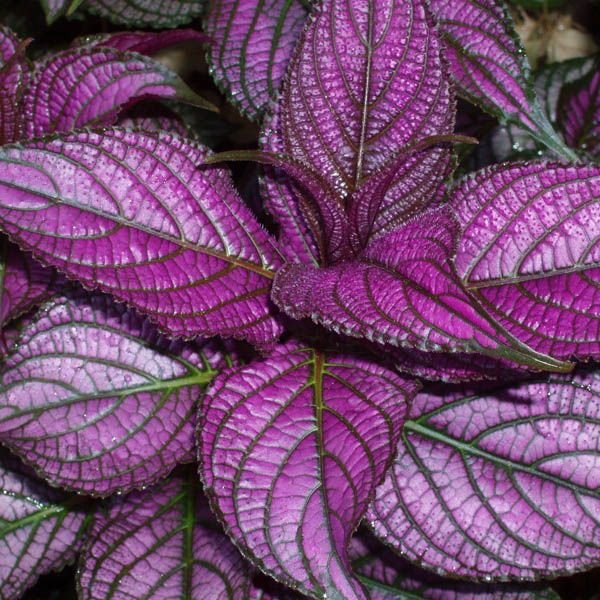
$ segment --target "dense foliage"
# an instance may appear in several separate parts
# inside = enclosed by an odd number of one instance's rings
[[[41,576],[77,561],[77,595],[84,600],[189,598],[242,600],[444,598],[558,598],[551,580],[600,567],[600,315],[600,57],[589,55],[531,70],[507,7],[497,0],[210,0],[74,0],[40,0],[48,23],[37,46],[17,7],[5,11],[0,38],[0,314],[2,364],[0,378],[0,597],[21,598]],[[77,24],[75,36],[50,45],[46,33],[62,23]],[[205,48],[213,87],[202,74],[197,50]]]

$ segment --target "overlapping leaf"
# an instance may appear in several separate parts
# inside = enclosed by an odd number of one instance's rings
[[[562,89],[559,113],[559,118],[566,142],[573,147],[589,152],[593,156],[600,155],[600,59],[598,59],[589,74],[580,80]]]
[[[277,579],[315,597],[366,598],[364,590],[351,574],[347,554],[349,538],[358,523],[375,488],[387,469],[407,406],[406,402],[416,392],[416,385],[375,363],[353,357],[289,345],[281,347],[268,358],[221,375],[214,380],[204,400],[199,431],[202,471],[206,491],[214,509],[230,535],[246,555]]]
[[[42,266],[29,255],[20,251],[3,237],[0,241],[0,328],[10,321],[26,312],[31,308],[44,300],[62,283],[54,270]]]
[[[362,258],[321,269],[296,265],[286,266],[278,272],[272,292],[274,300],[284,312],[296,319],[310,317],[316,322],[336,332],[385,344],[415,348],[423,351],[482,353],[495,357],[506,357],[540,368],[561,368],[560,363],[547,357],[536,355],[509,338],[481,312],[463,289],[450,264],[457,229],[447,207],[431,211],[371,243]]]
[[[306,18],[306,10],[300,0],[270,0],[266,2],[253,0],[212,0],[205,23],[205,29],[210,37],[210,61],[213,75],[217,83],[240,109],[251,118],[257,119],[278,91],[296,42]]]
[[[204,9],[204,0],[86,0],[85,8],[94,14],[106,18],[119,25],[134,26],[145,28],[154,28],[158,29],[171,28],[188,23],[201,15]]]
[[[24,54],[24,46],[9,30],[0,28],[0,145],[15,141],[20,136],[21,130],[20,122],[21,104],[25,81],[28,76],[29,69]]]
[[[53,490],[18,466],[13,459],[2,452],[0,456],[0,587],[3,599],[16,600],[44,574],[57,569],[74,560],[83,543],[83,535],[87,526],[85,501],[80,498],[67,496],[63,493]]]
[[[37,64],[23,101],[24,133],[29,137],[35,137],[55,132],[63,132],[93,124],[98,125],[112,124],[119,110],[134,101],[149,97],[174,98],[207,106],[203,100],[194,94],[175,73],[150,59],[140,55],[120,52],[101,47],[93,48],[76,48],[52,55]]]
[[[494,166],[465,180],[453,193],[452,204],[462,229],[455,257],[456,269],[465,286],[494,318],[516,337],[537,351],[562,359],[573,357],[600,357],[600,169],[595,166],[565,166],[540,161],[528,163]]]
[[[440,45],[423,0],[396,3],[386,0],[361,0],[350,4],[342,0],[334,0],[318,6],[309,18],[311,22],[302,35],[291,63],[276,113],[263,137],[263,149],[287,155],[306,165],[323,177],[341,204],[350,204],[349,197],[370,177],[393,164],[394,170],[383,193],[365,203],[356,211],[363,245],[372,233],[382,233],[437,199],[450,163],[450,150],[439,146],[422,149],[399,160],[401,149],[431,136],[449,134],[453,131],[455,109],[452,91],[442,65]],[[309,224],[313,235],[319,237],[305,208],[309,201],[300,190],[293,188],[284,180],[272,179],[266,186],[270,207],[284,230],[282,240],[290,239],[296,248],[296,258],[304,262],[313,261],[326,245],[305,232]],[[319,256],[321,262],[331,257]]]
[[[600,558],[600,417],[600,375],[596,371],[576,375],[551,377],[546,381],[519,384],[490,392],[432,393],[418,395],[411,407],[410,419],[405,423],[395,462],[370,509],[369,519],[375,532],[406,557],[427,567],[453,576],[502,579],[553,577],[597,565]]]
[[[79,597],[83,600],[158,600],[178,598],[192,598],[218,600],[245,600],[248,585],[249,567],[235,548],[218,528],[201,492],[194,471],[171,476],[168,481],[146,491],[133,493],[126,497],[113,500],[106,514],[99,514],[91,527],[90,540],[83,554],[78,576]]]
[[[92,494],[104,495],[150,484],[170,472],[174,466],[193,457],[196,401],[204,387],[225,363],[221,354],[209,346],[198,348],[161,338],[149,323],[107,297],[85,295],[74,299],[64,297],[52,302],[29,324],[21,335],[18,347],[6,361],[0,387],[0,439],[53,484]]]
[[[528,130],[531,134],[560,155],[573,160],[577,156],[565,146],[548,121],[537,101],[529,73],[529,64],[510,17],[502,1],[496,0],[431,0],[430,5],[446,43],[446,55],[449,60],[451,73],[458,86],[460,93],[504,121],[510,121]]]
[[[0,67],[7,63],[9,60],[15,53],[20,43],[18,37],[7,27],[0,25]]]
[[[57,267],[86,285],[108,292],[149,314],[152,320],[173,336],[219,335],[242,338],[259,345],[268,345],[280,334],[280,326],[272,315],[268,294],[273,271],[280,263],[271,239],[240,200],[226,171],[213,168],[199,168],[208,152],[198,144],[168,135],[109,129],[99,133],[84,132],[5,148],[0,153],[0,226],[38,258]]]

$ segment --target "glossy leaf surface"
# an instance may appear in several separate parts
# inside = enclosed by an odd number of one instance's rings
[[[294,319],[309,318],[331,330],[354,337],[365,338],[378,343],[439,352],[476,352],[498,357],[510,355],[515,359],[559,365],[542,357],[528,356],[528,352],[514,344],[483,315],[461,286],[450,264],[457,228],[448,210],[444,208],[431,211],[373,242],[360,260],[346,262],[323,269],[294,265],[285,267],[278,272],[273,289],[273,298],[280,308]]]
[[[552,376],[546,381],[517,384],[486,392],[468,391],[419,394],[412,405],[409,420],[405,423],[397,458],[383,485],[379,487],[368,517],[374,532],[410,560],[455,577],[472,577],[502,580],[506,579],[552,577],[589,568],[597,564],[600,556],[599,433],[600,377],[596,371],[576,375]]]
[[[271,314],[268,294],[273,271],[280,263],[272,241],[238,197],[227,171],[210,167],[199,168],[208,152],[199,145],[167,134],[154,134],[111,129],[98,133],[85,132],[4,148],[0,153],[0,223],[5,231],[43,262],[50,263],[87,286],[101,289],[149,314],[154,322],[174,336],[220,335],[242,338],[259,345],[268,345],[280,334],[280,326]]]
[[[0,241],[0,328],[10,321],[26,312],[31,308],[46,299],[62,282],[53,269],[42,266],[28,254],[22,252],[3,237]]]
[[[240,549],[264,570],[283,582],[315,597],[366,598],[363,589],[350,573],[347,555],[347,543],[392,458],[391,453],[410,399],[417,386],[375,363],[345,355],[337,355],[289,345],[281,347],[268,358],[218,376],[210,387],[204,400],[199,431],[203,480],[214,510]]]
[[[192,460],[196,402],[205,386],[225,363],[224,356],[209,346],[199,347],[170,341],[158,335],[154,327],[121,304],[115,304],[108,296],[84,296],[75,299],[61,298],[47,305],[22,332],[18,347],[6,361],[0,387],[0,439],[54,485],[96,495],[105,495],[150,484],[169,473],[179,462]]]
[[[306,19],[306,10],[300,0],[270,0],[258,2],[254,0],[212,0],[205,24],[205,29],[210,38],[210,61],[213,75],[218,85],[245,114],[252,118],[258,118],[278,91],[296,42]]]
[[[29,137],[37,137],[51,133],[68,131],[90,125],[112,125],[119,110],[137,100],[148,98],[174,98],[191,102],[204,103],[183,82],[176,74],[151,59],[135,54],[123,53],[106,48],[76,48],[52,55],[37,64],[23,101],[24,119],[24,132]]]
[[[204,9],[204,0],[86,0],[85,8],[91,12],[120,25],[133,26],[158,29],[171,28],[188,23],[193,19],[200,16]]]
[[[67,496],[63,493],[52,489],[19,466],[14,459],[4,451],[0,454],[0,585],[3,600],[17,600],[42,575],[54,570],[59,570],[66,564],[74,560],[83,543],[83,537],[87,524],[86,518],[85,501],[80,498]]]
[[[503,2],[499,0],[431,0],[430,5],[446,43],[446,55],[450,64],[450,70],[461,94],[502,120],[512,122],[525,128],[535,137],[562,156],[575,160],[575,154],[565,147],[545,116],[536,98],[529,72],[529,64],[511,19]]]
[[[120,599],[151,600],[184,599],[245,600],[248,583],[248,565],[228,539],[218,528],[201,492],[196,473],[172,475],[167,481],[145,491],[133,493],[123,498],[114,498],[106,514],[99,514],[91,527],[90,540],[83,554],[78,576],[81,600],[115,600]]]
[[[494,166],[467,179],[454,191],[451,202],[462,228],[455,258],[456,268],[466,287],[492,316],[516,337],[536,350],[560,359],[576,356],[584,358],[600,356],[600,202],[600,169],[595,166],[566,166],[540,161]]]

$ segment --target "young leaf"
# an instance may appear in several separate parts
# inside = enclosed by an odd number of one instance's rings
[[[78,574],[78,587],[81,600],[113,600],[128,598],[137,600],[198,599],[223,600],[245,600],[249,580],[248,566],[235,548],[218,528],[202,494],[194,471],[189,469],[184,473],[171,476],[167,481],[148,490],[113,499],[106,514],[98,513],[91,528],[89,542],[83,553]]]
[[[455,258],[456,269],[465,286],[504,328],[535,350],[559,359],[600,357],[600,319],[598,282],[600,277],[600,202],[600,168],[596,166],[567,166],[540,161],[528,163],[497,165],[468,177],[453,193],[451,202],[462,228]]]
[[[595,66],[585,78],[563,88],[559,105],[559,120],[567,143],[573,147],[588,152],[593,156],[598,156],[600,152],[600,69],[600,60],[597,60]]]
[[[23,109],[24,133],[29,137],[37,137],[55,132],[64,132],[90,125],[111,125],[119,111],[125,106],[144,98],[174,98],[206,107],[206,103],[192,92],[176,74],[153,60],[139,55],[99,47],[95,48],[77,48],[51,55],[37,64],[24,97]]]
[[[49,26],[58,19],[68,13],[74,12],[75,9],[81,4],[83,0],[41,0],[42,7],[46,15],[46,20]]]
[[[100,288],[146,313],[162,329],[175,336],[220,335],[245,339],[257,345],[269,345],[281,334],[281,326],[273,316],[268,294],[273,273],[280,263],[273,242],[239,198],[227,171],[211,167],[199,168],[209,152],[203,146],[164,133],[156,134],[109,129],[101,133],[83,132],[1,149],[0,154],[0,226],[40,260],[53,265],[89,287]]]
[[[59,288],[57,287],[62,283],[54,270],[43,266],[2,237],[0,241],[0,327],[2,327],[13,319],[21,315],[44,300]]]
[[[195,406],[202,389],[225,363],[222,355],[207,345],[200,349],[160,337],[148,322],[106,296],[83,296],[72,299],[65,297],[55,300],[34,318],[21,335],[18,347],[6,361],[0,383],[0,439],[52,484],[94,495],[106,495],[150,484],[169,473],[179,462],[192,460]]]
[[[85,7],[89,12],[108,19],[116,24],[130,27],[153,28],[158,29],[173,28],[188,23],[195,18],[201,16],[204,9],[204,0],[86,0]]]
[[[258,118],[278,91],[296,42],[306,18],[306,10],[301,0],[211,0],[205,23],[205,30],[210,38],[210,57],[211,71],[217,84],[240,110],[253,119]]]
[[[433,136],[453,133],[455,107],[453,92],[443,69],[440,45],[423,0],[395,3],[388,0],[360,0],[350,5],[343,0],[334,0],[319,5],[310,17],[310,24],[303,32],[292,60],[274,120],[268,125],[272,132],[263,139],[271,146],[265,149],[290,156],[321,174],[339,198],[345,199],[371,176],[394,164],[398,174],[391,178],[382,199],[378,199],[368,226],[378,227],[377,212],[383,224],[394,221],[437,199],[450,162],[450,150],[438,146],[423,150],[418,157],[406,156],[406,164],[398,163],[399,149]],[[293,225],[298,231],[285,234],[306,238],[296,216],[301,210],[302,192],[281,190],[274,181],[270,202],[282,226]],[[426,197],[406,198],[406,192],[420,187],[427,181]]]
[[[448,207],[429,212],[371,243],[362,258],[321,269],[289,264],[278,272],[272,291],[273,299],[282,310],[295,319],[310,318],[329,329],[354,337],[366,338],[377,343],[408,347],[425,351],[481,353],[497,358],[509,358],[539,368],[559,369],[566,366],[557,361],[534,353],[506,336],[477,306],[463,289],[450,263],[457,228]]]
[[[546,381],[522,383],[488,392],[475,391],[428,393],[419,394],[411,406],[410,419],[405,424],[396,460],[369,511],[368,518],[376,534],[400,553],[430,569],[453,576],[505,580],[551,577],[583,570],[597,565],[600,558],[600,496],[599,492],[600,438],[600,375],[593,372],[566,376],[552,376]]]
[[[570,160],[576,160],[576,154],[564,145],[548,121],[537,101],[529,73],[529,65],[524,51],[515,30],[511,18],[501,0],[430,0],[430,5],[446,43],[446,55],[450,64],[450,71],[462,95],[503,121],[510,121],[525,129],[533,136],[561,156]]]
[[[374,362],[287,344],[279,348],[268,358],[222,374],[215,379],[204,399],[199,428],[200,452],[205,489],[215,511],[238,547],[267,573],[290,586],[316,598],[337,597],[348,599],[366,598],[363,589],[350,573],[347,552],[349,538],[359,521],[375,489],[389,465],[407,405],[417,386]]]
[[[31,475],[3,451],[0,455],[0,587],[4,600],[18,599],[42,575],[61,568],[74,560],[83,543],[83,536],[87,527],[85,500],[78,497],[72,497],[51,488]]]

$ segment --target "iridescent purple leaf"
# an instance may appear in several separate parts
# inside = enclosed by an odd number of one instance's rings
[[[20,41],[16,34],[7,27],[0,25],[0,67],[7,63],[16,52],[19,45]]]
[[[462,95],[504,121],[510,121],[522,127],[559,155],[571,160],[576,160],[576,155],[564,145],[550,124],[537,101],[529,73],[529,64],[504,3],[500,0],[430,0],[430,5],[446,43],[446,56],[450,63],[450,71]]]
[[[22,252],[3,237],[0,241],[0,327],[2,327],[13,319],[21,315],[47,298],[56,291],[62,282],[53,269],[41,265],[28,254]]]
[[[146,491],[133,493],[123,498],[114,498],[106,513],[98,513],[91,528],[88,545],[83,553],[78,574],[78,587],[81,600],[123,600],[165,600],[191,598],[217,600],[245,600],[249,581],[249,567],[235,548],[219,529],[203,496],[194,469],[189,469],[185,472],[171,476],[168,480]]]
[[[505,580],[546,578],[583,570],[597,565],[600,558],[600,372],[584,372],[567,376],[552,375],[545,381],[516,384],[491,391],[433,392],[419,394],[411,406],[410,419],[405,423],[397,458],[369,511],[368,519],[377,535],[410,560],[453,576]]]
[[[5,63],[0,59],[0,145],[13,142],[19,138],[21,134],[22,99],[26,80],[29,74],[29,70],[25,56],[25,48],[28,42],[19,43],[16,38],[5,37],[6,46],[0,48],[8,58]],[[13,43],[19,44],[13,49]],[[0,36],[3,32],[0,28]],[[4,41],[0,38],[0,44]]]
[[[30,312],[12,321],[8,324],[2,327],[0,331],[0,361],[4,361],[17,343],[22,332],[32,320],[35,315],[36,309],[32,309]]]
[[[277,273],[272,292],[273,299],[282,310],[295,319],[310,318],[329,329],[353,337],[366,338],[377,343],[408,347],[424,351],[482,353],[497,358],[508,358],[539,368],[562,369],[565,365],[542,355],[537,355],[516,341],[509,338],[477,306],[463,289],[449,261],[454,250],[457,227],[447,207],[425,213],[396,230],[372,242],[362,258],[321,269],[299,265],[286,265]]]
[[[161,51],[184,42],[202,42],[207,41],[207,36],[193,29],[178,29],[176,30],[168,30],[154,33],[141,31],[127,32],[129,31],[106,34],[100,34],[78,38],[73,42],[72,47],[108,47],[123,52],[127,51],[152,56]]]
[[[0,383],[0,439],[52,484],[90,494],[105,495],[150,484],[167,474],[179,463],[193,458],[196,401],[204,387],[225,364],[222,354],[209,346],[200,347],[170,341],[158,335],[154,327],[121,304],[114,303],[108,296],[83,296],[73,298],[63,297],[48,304],[23,331],[17,348],[6,361]]]
[[[600,357],[600,193],[600,168],[596,166],[566,166],[541,161],[528,163],[499,165],[479,172],[468,178],[455,190],[451,202],[462,228],[455,258],[456,269],[465,286],[503,327],[531,348],[559,359]]]
[[[566,142],[571,146],[582,151],[586,151],[593,156],[599,156],[600,150],[600,58],[595,64],[589,75],[576,82],[566,86],[562,90],[559,107],[559,121],[563,131]]]
[[[389,464],[408,403],[418,387],[376,363],[355,357],[288,345],[279,348],[268,358],[222,374],[214,380],[204,399],[199,426],[200,452],[205,489],[215,511],[235,542],[254,563],[277,579],[316,598],[339,597],[349,600],[366,597],[361,586],[351,574],[347,554],[348,541]]]
[[[201,145],[163,133],[157,134],[108,129],[101,133],[83,132],[6,148],[0,150],[0,226],[44,263],[52,264],[87,286],[105,291],[149,314],[152,320],[173,336],[219,335],[244,339],[258,345],[270,345],[279,335],[282,327],[273,316],[268,296],[271,280],[280,262],[273,241],[239,199],[228,172],[214,167],[199,168],[209,152]]]
[[[67,496],[63,493],[52,489],[17,465],[16,461],[3,452],[0,455],[0,587],[3,600],[16,600],[44,574],[54,570],[60,570],[64,565],[73,561],[82,546],[83,538],[88,522],[86,518],[85,499]]]
[[[211,0],[208,14],[205,23],[205,29],[211,39],[209,59],[212,73],[218,85],[239,109],[251,118],[258,118],[278,91],[296,42],[306,18],[306,10],[301,0],[269,0],[265,3],[254,0]]]
[[[24,133],[29,137],[37,137],[55,132],[64,132],[90,125],[111,125],[119,111],[133,102],[146,98],[171,98],[193,103],[199,106],[208,107],[207,103],[190,90],[176,74],[153,60],[134,53],[121,52],[101,47],[93,48],[76,48],[52,55],[37,64],[24,97],[23,108]]]
[[[180,117],[168,108],[157,103],[152,103],[149,107],[145,104],[137,105],[119,117],[116,124],[119,127],[134,129],[140,129],[145,131],[157,133],[161,131],[171,133],[184,137],[193,138],[193,133],[186,126]]]
[[[467,582],[438,576],[423,570],[402,559],[362,530],[358,535],[353,538],[350,552],[353,566],[359,578],[369,592],[369,600],[404,600],[419,599],[442,600],[560,600],[558,595],[549,587],[537,584],[483,584]]]
[[[290,156],[321,174],[340,198],[345,199],[370,177],[392,164],[398,172],[390,179],[387,191],[375,206],[366,207],[367,218],[361,219],[361,238],[368,238],[372,230],[382,233],[379,228],[400,222],[425,205],[436,202],[450,162],[450,150],[438,146],[423,150],[418,155],[407,155],[404,163],[398,163],[398,150],[431,136],[449,134],[453,131],[455,110],[453,93],[443,68],[440,44],[423,0],[395,3],[390,0],[361,0],[349,4],[343,0],[333,0],[319,5],[309,17],[309,26],[304,30],[291,63],[277,110],[263,139],[263,148]],[[304,231],[306,227],[297,216],[301,212],[302,192],[287,188],[285,182],[274,180],[267,187],[271,209],[283,228],[291,227],[292,231],[283,233],[299,243],[304,242],[314,257],[313,245]]]
[[[205,0],[86,0],[85,7],[90,12],[105,18],[119,25],[134,26],[145,28],[154,28],[159,29],[176,27],[188,23],[195,18],[201,16],[204,10]]]

